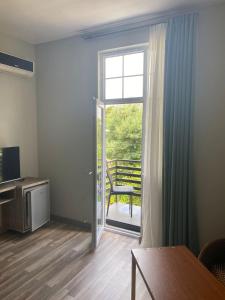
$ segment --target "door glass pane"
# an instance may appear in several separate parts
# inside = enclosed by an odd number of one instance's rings
[[[124,98],[134,98],[143,97],[143,76],[134,76],[132,77],[125,77],[124,80]]]
[[[105,99],[109,100],[110,99],[121,99],[122,97],[122,78],[117,78],[115,79],[106,79],[105,84]]]
[[[121,77],[122,75],[122,56],[115,56],[117,57],[112,57],[106,58],[105,63],[105,76],[106,78]]]
[[[126,55],[124,57],[124,76],[138,75],[142,75],[144,70],[144,53],[142,52],[143,53],[138,53]]]

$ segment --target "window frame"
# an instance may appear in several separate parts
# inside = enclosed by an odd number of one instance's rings
[[[106,105],[120,104],[139,103],[144,103],[146,98],[147,92],[147,69],[148,63],[147,59],[148,43],[143,43],[145,44],[141,44],[124,47],[100,51],[98,52],[99,70],[99,77],[98,94],[101,101]],[[144,58],[143,81],[143,97],[122,98],[114,99],[105,99],[105,82],[106,78],[105,73],[105,62],[106,58],[114,57],[118,56],[122,56],[132,54],[139,53],[141,52],[145,53],[144,54]],[[122,94],[123,96],[124,82],[124,78],[129,77],[142,76],[142,74],[140,75],[125,76],[122,73],[123,77],[116,77],[118,78],[122,78]]]

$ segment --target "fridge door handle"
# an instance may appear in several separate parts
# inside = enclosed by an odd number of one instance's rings
[[[27,193],[26,191],[25,198],[25,230],[30,229],[31,227],[31,193],[29,190]]]

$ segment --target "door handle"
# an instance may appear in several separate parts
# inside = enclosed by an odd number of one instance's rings
[[[94,174],[94,172],[93,171],[89,171],[88,175],[90,176]]]
[[[25,230],[26,229],[30,228],[31,224],[31,193],[29,190],[27,193],[26,191],[25,199],[26,203],[25,201],[25,228],[26,226]]]

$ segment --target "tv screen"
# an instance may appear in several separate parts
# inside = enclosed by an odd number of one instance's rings
[[[21,178],[20,177],[20,160],[19,147],[8,147],[6,148],[0,148],[0,183],[1,183],[13,180]]]

